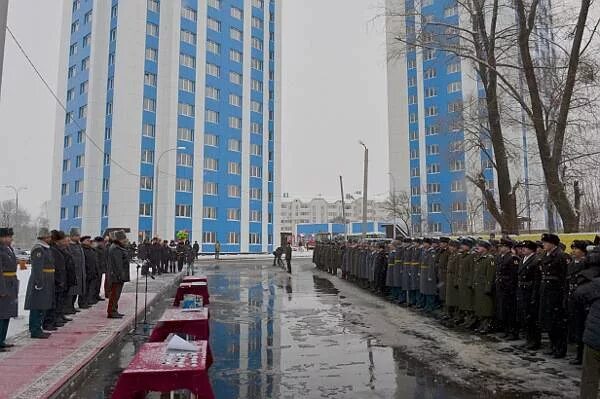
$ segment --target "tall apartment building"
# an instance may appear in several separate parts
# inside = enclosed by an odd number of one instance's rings
[[[416,35],[426,35],[418,29],[429,21],[438,21],[446,29],[471,23],[466,15],[462,15],[458,3],[438,0],[386,0],[390,15],[387,19],[388,83],[388,109],[390,186],[397,192],[410,193],[412,217],[412,233],[417,234],[488,232],[500,229],[487,211],[480,190],[468,181],[467,177],[482,174],[489,190],[498,190],[492,161],[487,154],[492,154],[490,140],[484,138],[481,143],[485,150],[470,144],[464,121],[468,112],[473,113],[484,93],[478,82],[477,73],[471,61],[450,53],[413,45],[397,40],[398,36],[415,39]],[[511,179],[523,181],[525,188],[518,195],[518,209],[528,209],[520,215],[524,218],[530,217],[531,229],[544,229],[546,225],[546,202],[542,190],[529,190],[529,179],[533,176],[543,179],[539,163],[534,162],[529,149],[536,146],[534,134],[526,129],[511,126],[504,129],[509,140],[522,150],[511,162]],[[506,15],[502,18],[513,18],[514,24],[514,15]]]
[[[58,108],[54,157],[52,223],[64,229],[79,227],[85,233],[95,234],[108,227],[130,227],[133,239],[157,236],[171,239],[180,231],[186,231],[209,252],[218,240],[224,252],[269,252],[279,229],[280,167],[280,2],[275,0],[64,0],[59,92],[68,111]]]

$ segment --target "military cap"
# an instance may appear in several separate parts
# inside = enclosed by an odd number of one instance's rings
[[[512,248],[515,246],[515,242],[512,240],[508,238],[501,238],[499,244],[499,246],[505,246],[511,248]]]
[[[115,231],[113,235],[113,239],[117,241],[123,241],[127,239],[127,237],[124,231],[122,230],[117,230],[119,231]]]
[[[433,239],[431,238],[424,238],[422,242],[424,243],[431,244],[433,243]]]
[[[488,249],[489,249],[493,246],[492,245],[488,240],[480,240],[477,242],[477,246],[480,247],[482,247]]]
[[[554,245],[557,246],[560,244],[560,239],[558,235],[550,233],[543,233],[541,239],[542,242],[546,242]]]
[[[51,233],[51,237],[53,241],[59,241],[65,238],[66,236],[66,234],[62,231],[56,230],[52,230]]]
[[[450,243],[451,239],[448,237],[442,236],[444,237],[440,237],[439,240],[442,243]]]
[[[86,236],[82,236],[80,239],[81,243],[82,242],[86,240],[91,240],[91,236],[87,235]]]
[[[460,245],[464,245],[469,247],[473,247],[475,240],[469,237],[464,237],[460,239]]]
[[[433,238],[432,241],[432,243],[437,244],[441,243],[440,242],[440,239],[438,238]]]
[[[100,236],[98,236],[94,238],[93,241],[96,242],[104,242],[104,238]]]
[[[70,229],[69,234],[70,237],[76,237],[81,235],[79,228],[75,227],[74,227]]]
[[[512,247],[517,248],[521,248],[525,247],[524,242],[525,241],[515,241],[514,246]]]
[[[407,243],[411,243],[413,240],[412,238],[408,237],[407,237],[403,239],[403,242]]]
[[[15,235],[12,229],[13,228],[4,227],[5,228],[0,228],[0,237],[7,237]]]
[[[524,240],[526,241],[522,241],[520,245],[525,248],[530,249],[530,250],[535,252],[538,248],[538,244],[536,242],[529,240]]]
[[[51,237],[51,234],[48,228],[44,227],[41,227],[38,232],[37,237],[39,239],[47,238]]]
[[[587,252],[587,248],[589,245],[593,245],[590,241],[584,240],[574,240],[572,244],[571,245],[571,249],[578,249],[584,252]]]
[[[539,248],[543,248],[543,242],[540,240],[539,240],[535,241],[535,242],[538,247]]]
[[[414,241],[419,244],[422,244],[424,241],[424,239],[422,238],[416,238]]]
[[[448,244],[449,246],[458,247],[460,246],[460,242],[457,240],[449,240]]]

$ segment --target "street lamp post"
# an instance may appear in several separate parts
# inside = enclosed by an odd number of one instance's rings
[[[388,174],[391,178],[391,195],[390,195],[393,207],[393,238],[395,241],[396,237],[396,233],[397,215],[398,206],[396,194],[396,190],[395,177],[391,172],[388,172]]]
[[[4,53],[6,32],[7,26],[8,0],[0,0],[0,90],[2,85]]]
[[[153,183],[154,184],[153,191],[154,195],[152,207],[153,221],[153,225],[154,237],[158,236],[158,222],[157,218],[158,208],[157,201],[158,203],[159,178],[160,169],[159,168],[160,162],[163,156],[169,152],[181,150],[185,150],[185,147],[180,146],[164,150],[159,156],[156,163],[155,167]]]
[[[363,241],[366,237],[367,231],[367,200],[368,178],[368,149],[363,141],[359,141],[359,144],[363,146],[364,150],[364,155],[363,178],[363,201],[362,230],[362,237]]]
[[[15,194],[15,218],[14,222],[15,226],[18,226],[18,222],[19,222],[18,218],[19,206],[19,193],[22,191],[27,190],[27,187],[25,186],[16,187],[11,185],[7,185],[3,187],[13,190]]]

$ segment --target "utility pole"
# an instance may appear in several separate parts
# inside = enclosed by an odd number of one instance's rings
[[[363,178],[363,201],[362,230],[362,239],[365,240],[367,232],[367,204],[368,200],[367,196],[368,182],[368,149],[363,141],[359,141],[360,145],[362,145],[364,149],[364,155]]]
[[[396,196],[395,176],[390,172],[388,172],[388,173],[391,178],[391,190],[390,197],[391,203],[393,206],[393,239],[396,240],[396,230],[397,220],[398,206],[399,206],[397,197]]]
[[[0,0],[0,95],[1,95],[3,63],[4,59],[5,43],[7,24],[8,4],[8,0]]]
[[[342,215],[344,227],[344,237],[347,242],[347,238],[348,240],[347,231],[346,217],[345,208],[345,200],[344,196],[343,179],[341,175],[339,177],[340,181],[341,197],[342,211]]]
[[[27,190],[27,186],[16,187],[11,185],[7,185],[3,187],[13,190],[15,194],[15,214],[14,225],[17,229],[19,225],[18,213],[19,211],[19,193],[22,191]]]

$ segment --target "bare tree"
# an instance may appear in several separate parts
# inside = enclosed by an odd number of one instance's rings
[[[404,191],[396,193],[391,193],[382,205],[383,209],[387,211],[390,218],[400,220],[404,226],[399,228],[405,236],[411,236],[411,219],[412,213],[410,199],[410,195]]]
[[[564,230],[570,232],[578,230],[578,215],[575,203],[581,200],[577,185],[564,184],[566,175],[561,167],[565,160],[565,143],[571,124],[584,125],[589,122],[588,117],[597,104],[594,88],[597,84],[598,64],[591,55],[591,49],[598,49],[598,41],[594,42],[600,20],[590,17],[591,0],[582,0],[575,6],[571,3],[552,4],[539,0],[458,0],[456,13],[462,17],[460,24],[449,22],[445,19],[421,14],[418,1],[416,9],[400,9],[388,7],[388,18],[404,18],[407,29],[395,35],[395,39],[404,44],[404,51],[409,52],[418,49],[424,53],[435,51],[450,57],[457,57],[473,67],[479,86],[474,96],[480,106],[466,105],[461,119],[478,114],[476,121],[484,120],[477,132],[491,141],[490,159],[495,170],[498,189],[495,193],[487,187],[484,175],[467,176],[482,192],[487,209],[505,232],[516,232],[518,228],[517,190],[522,183],[519,178],[511,178],[510,131],[520,127],[533,132],[548,196],[560,215]]]

